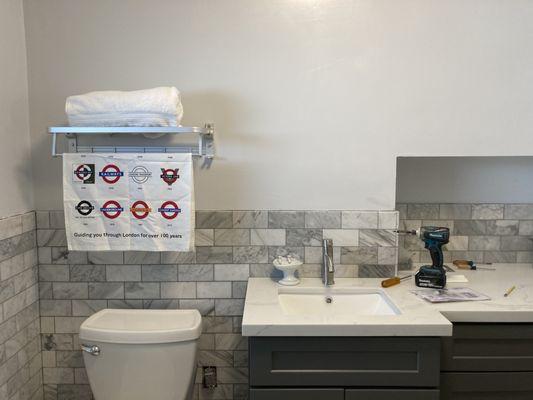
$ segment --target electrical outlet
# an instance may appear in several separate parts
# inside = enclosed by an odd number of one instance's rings
[[[215,366],[204,366],[203,369],[203,387],[206,388],[216,388],[217,386],[217,367]]]

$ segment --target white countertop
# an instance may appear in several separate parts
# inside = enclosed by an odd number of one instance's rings
[[[243,336],[452,336],[452,322],[533,322],[533,264],[495,264],[490,266],[497,271],[479,270],[457,270],[456,274],[464,274],[468,279],[469,283],[448,283],[447,288],[458,287],[469,287],[490,297],[491,301],[483,301],[431,304],[409,292],[417,288],[414,283],[414,278],[384,290],[400,310],[400,315],[337,316],[299,315],[285,315],[278,301],[278,289],[282,286],[270,278],[249,278],[242,325]],[[334,288],[352,287],[367,288],[380,288],[381,279],[357,278],[336,278]],[[323,287],[320,278],[304,278],[298,287]],[[504,293],[512,286],[517,287],[508,297],[504,297]],[[446,273],[450,277],[455,273]]]

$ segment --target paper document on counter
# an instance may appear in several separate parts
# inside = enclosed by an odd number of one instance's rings
[[[432,303],[454,302],[471,301],[477,301],[490,300],[490,297],[475,291],[469,288],[464,287],[462,288],[438,289],[428,289],[412,290],[411,292],[421,298]]]

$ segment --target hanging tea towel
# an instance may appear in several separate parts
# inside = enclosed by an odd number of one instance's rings
[[[110,250],[175,251],[191,251],[194,247],[194,193],[192,159],[191,154],[151,154],[117,153],[107,154],[87,153],[64,153],[63,158],[63,182],[66,231],[69,250],[92,251]]]

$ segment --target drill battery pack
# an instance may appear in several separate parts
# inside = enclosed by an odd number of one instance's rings
[[[419,270],[415,275],[415,282],[416,286],[420,287],[433,288],[441,289],[445,287],[446,283],[446,273],[443,269],[435,268],[431,266],[422,266]]]

